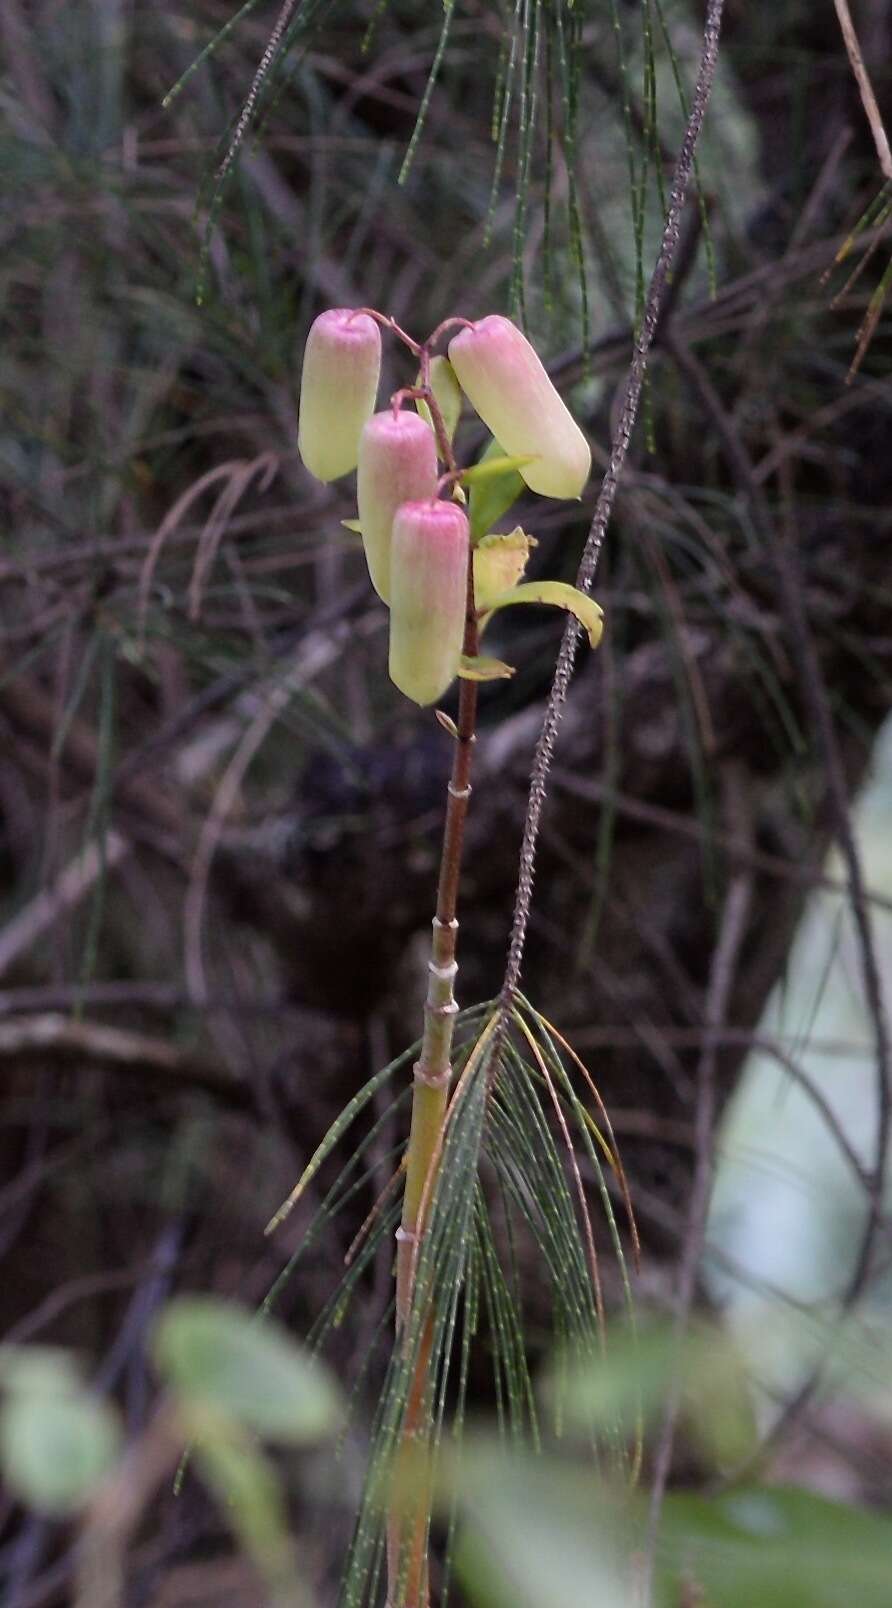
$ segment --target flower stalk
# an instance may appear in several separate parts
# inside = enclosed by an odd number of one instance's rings
[[[473,749],[476,740],[477,682],[463,679],[460,683],[457,733],[449,783],[430,958],[421,1050],[413,1071],[414,1085],[401,1224],[397,1232],[396,1275],[396,1342],[408,1343],[413,1271],[423,1230],[423,1205],[428,1200],[441,1148],[451,1080],[454,1020],[458,1010],[454,988],[457,973],[458,899],[465,825],[470,797]],[[423,1326],[405,1411],[398,1465],[414,1467],[421,1487],[409,1506],[399,1501],[400,1467],[395,1470],[398,1499],[389,1524],[388,1542],[389,1608],[428,1608],[427,1532],[429,1523],[428,1476],[425,1445],[429,1415],[429,1366],[433,1329],[432,1316]],[[431,416],[440,454],[450,473],[458,473],[446,424],[430,384],[430,352],[421,352],[421,394]],[[468,564],[463,654],[476,657],[480,645],[474,592],[473,549]]]
[[[415,1066],[412,1115],[406,1161],[406,1181],[397,1258],[397,1327],[401,1333],[408,1317],[413,1246],[422,1228],[418,1215],[428,1176],[438,1151],[449,1093],[454,1018],[458,1010],[454,990],[458,928],[457,909],[465,824],[471,791],[472,754],[476,736],[478,683],[470,680],[461,680],[453,766],[447,789],[447,802],[433,930],[421,1051]],[[422,397],[430,410],[441,454],[453,474],[458,472],[443,417],[425,375],[429,375],[430,353],[422,352]],[[472,554],[468,566],[463,654],[476,657],[480,648],[474,589]]]

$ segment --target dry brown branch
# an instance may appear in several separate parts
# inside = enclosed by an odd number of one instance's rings
[[[182,1050],[169,1040],[103,1024],[81,1020],[53,1012],[0,1022],[0,1061],[65,1059],[83,1061],[135,1075],[148,1074],[207,1088],[218,1094],[230,1095],[240,1089],[239,1081],[191,1052]]]
[[[74,910],[88,894],[102,873],[118,866],[130,851],[128,839],[112,829],[106,834],[102,845],[96,841],[88,843],[82,852],[64,868],[51,885],[45,888],[0,930],[0,977],[51,932],[55,925]]]
[[[281,678],[267,687],[258,700],[260,705],[246,729],[220,781],[199,838],[184,906],[185,970],[190,997],[201,1003],[207,995],[202,948],[202,932],[207,884],[211,865],[226,821],[234,805],[249,767],[275,723],[281,717],[296,694],[337,658],[351,629],[346,622],[329,632],[314,632],[306,640],[296,664]]]
[[[833,0],[852,71],[857,83],[862,102],[874,142],[881,171],[887,180],[892,180],[892,156],[883,121],[863,58],[847,0]]]
[[[676,164],[658,258],[650,282],[641,325],[626,380],[609,459],[576,580],[577,587],[586,592],[591,588],[634,431],[648,359],[680,241],[681,219],[694,166],[696,148],[716,72],[724,0],[709,0],[698,72],[691,110]],[[533,893],[537,843],[548,775],[576,655],[580,629],[572,618],[565,630],[533,762],[521,850],[514,912],[501,998],[504,1013],[510,1012],[519,984]]]

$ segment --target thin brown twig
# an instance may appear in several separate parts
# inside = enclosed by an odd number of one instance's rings
[[[184,905],[185,972],[190,995],[199,1005],[208,996],[203,955],[203,937],[205,902],[211,867],[225,823],[234,805],[248,770],[271,729],[284,713],[294,696],[337,657],[350,628],[343,623],[332,631],[310,633],[295,664],[280,678],[267,687],[259,708],[243,734],[222,776],[199,837]]]
[[[135,1266],[84,1275],[69,1280],[55,1287],[33,1308],[27,1312],[5,1331],[3,1339],[6,1346],[23,1345],[48,1327],[73,1306],[82,1301],[92,1300],[96,1296],[128,1289],[137,1283],[145,1272],[146,1263]]]
[[[265,451],[252,461],[232,466],[233,472],[215,501],[198,541],[188,595],[189,620],[195,621],[200,618],[204,590],[220,544],[229,529],[231,516],[255,476],[258,481],[257,492],[262,495],[268,490],[280,468],[280,457],[276,452]],[[142,592],[141,603],[143,611],[140,628],[144,631],[144,613],[148,597]]]
[[[173,1473],[183,1450],[183,1433],[174,1402],[168,1398],[161,1402],[147,1428],[101,1485],[86,1511],[81,1542],[77,1552],[74,1591],[74,1608],[119,1608],[124,1600],[124,1560],[127,1543],[153,1495],[164,1479]]]
[[[579,589],[590,591],[636,423],[647,362],[680,240],[682,214],[693,169],[696,148],[716,72],[723,0],[708,0],[702,48],[692,106],[676,165],[658,258],[650,282],[641,326],[634,348],[609,459],[576,579]],[[572,617],[566,625],[534,757],[525,819],[511,936],[501,995],[503,1017],[506,1021],[518,989],[532,899],[537,843],[547,780],[576,654],[580,628]]]
[[[865,1185],[865,1169],[831,1104],[813,1078],[807,1073],[793,1054],[775,1039],[740,1028],[723,1028],[717,1032],[711,1029],[695,1027],[688,1029],[661,1028],[661,1036],[674,1047],[702,1047],[707,1040],[720,1047],[726,1047],[766,1056],[776,1061],[801,1088],[823,1121],[860,1187]],[[615,1026],[605,1026],[576,1034],[579,1046],[616,1047],[636,1047],[641,1040],[637,1030]],[[834,1056],[851,1052],[851,1047],[834,1042],[817,1046],[809,1041],[808,1049],[812,1052],[823,1051]],[[614,1111],[613,1122],[618,1122]]]
[[[140,574],[137,602],[137,648],[141,655],[145,650],[146,620],[153,576],[168,536],[175,531],[181,519],[204,493],[221,480],[225,483],[223,496],[234,481],[239,488],[225,512],[225,518],[232,511],[243,488],[247,483],[245,477],[248,466],[240,460],[233,460],[213,467],[188,486],[165,515],[152,538]],[[204,528],[205,532],[214,525],[219,501],[214,507]]]
[[[810,889],[817,888],[832,892],[847,893],[847,883],[831,874],[756,848],[750,850],[717,828],[706,827],[701,820],[691,819],[679,811],[632,796],[596,779],[586,779],[556,766],[551,772],[551,783],[554,788],[588,801],[606,803],[621,816],[650,825],[671,834],[699,841],[708,836],[715,847],[725,848],[737,856],[747,853],[747,863],[765,875]],[[868,889],[866,896],[869,906],[880,911],[892,911],[892,897]]]
[[[0,990],[0,1017],[22,1014],[37,1014],[48,1011],[69,1011],[79,1002],[88,1007],[110,1010],[147,1011],[167,1015],[187,1009],[191,1005],[187,991],[176,983],[143,979],[105,979],[90,983],[29,984]],[[249,1017],[259,1017],[289,1013],[299,1018],[306,1009],[283,992],[259,994],[253,998],[241,999],[219,995],[202,1003],[201,1009],[204,1015],[221,1014]]]
[[[852,71],[856,81],[874,142],[881,171],[887,180],[892,180],[892,154],[882,118],[863,58],[847,0],[834,0],[835,9]]]
[[[108,830],[102,842],[92,841],[61,871],[50,886],[44,888],[6,924],[0,933],[0,975],[4,974],[31,949],[58,927],[61,920],[80,904],[103,874],[120,864],[130,851],[130,842],[116,831]]]
[[[272,30],[238,119],[235,130],[224,158],[217,172],[217,182],[220,186],[226,181],[241,148],[256,111],[257,103],[297,4],[297,0],[285,0]]]
[[[180,1048],[168,1040],[102,1023],[92,1022],[54,1012],[46,1012],[38,1015],[16,1017],[0,1023],[0,1062],[23,1060],[51,1061],[58,1059],[85,1061],[138,1076],[162,1076],[206,1088],[225,1096],[248,1092],[238,1079],[227,1074],[224,1069]]]

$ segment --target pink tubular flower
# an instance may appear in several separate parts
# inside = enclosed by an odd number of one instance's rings
[[[338,307],[319,314],[310,329],[304,354],[299,411],[298,444],[302,460],[313,475],[326,483],[356,468],[360,433],[375,404],[381,364],[381,338],[377,323],[369,315]]]
[[[461,658],[466,607],[469,546],[469,526],[465,514],[456,503],[433,499],[404,503],[397,512],[393,526],[391,549],[391,598],[389,672],[394,684],[408,697],[420,705],[432,704],[448,687],[458,672]]]
[[[371,580],[380,597],[388,604],[390,600],[391,531],[397,510],[404,502],[429,500],[435,496],[438,470],[435,438],[430,427],[417,413],[404,410],[396,414],[389,410],[372,415],[363,428],[359,445],[357,488],[359,523]]]
[[[449,344],[449,357],[461,386],[478,414],[509,456],[533,455],[531,461],[518,469],[530,489],[542,495],[565,499],[579,497],[591,471],[591,454],[588,442],[555,388],[534,349],[517,326],[504,316],[492,315],[462,330]]]

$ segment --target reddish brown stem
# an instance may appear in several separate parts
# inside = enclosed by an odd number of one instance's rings
[[[397,1233],[396,1306],[397,1344],[408,1343],[413,1268],[417,1263],[417,1248],[424,1229],[423,1211],[440,1153],[451,1075],[452,1026],[457,1009],[453,990],[456,971],[457,906],[477,714],[477,683],[464,678],[460,684],[456,743],[448,790],[421,1053],[416,1066],[401,1226]],[[413,1369],[396,1462],[394,1507],[388,1525],[389,1608],[428,1608],[428,1577],[429,1475],[427,1453],[433,1313],[424,1322]],[[440,454],[451,475],[458,472],[445,423],[430,386],[430,354],[427,347],[421,351],[421,392],[431,414]],[[480,637],[474,595],[473,554],[469,553],[463,652],[476,657]],[[416,1491],[410,1502],[403,1499],[410,1484]]]
[[[453,316],[441,322],[426,341],[426,349],[432,351],[437,342],[447,329],[459,326],[465,328],[472,327],[473,321],[460,316]]]
[[[400,327],[392,316],[384,314],[371,307],[362,307],[355,310],[354,315],[363,314],[372,318],[382,327],[388,329],[412,351],[414,355],[419,356],[423,348]]]
[[[464,678],[460,684],[458,719],[457,723],[458,735],[451,777],[448,786],[448,799],[437,898],[437,918],[447,925],[456,919],[464,830],[470,791],[473,746],[476,739],[478,683]],[[479,634],[473,586],[473,564],[469,562],[467,602],[463,651],[465,657],[476,657],[479,649]]]

